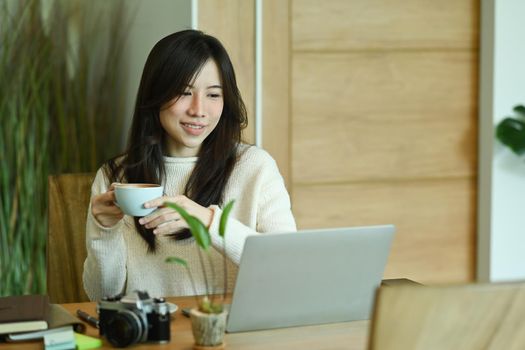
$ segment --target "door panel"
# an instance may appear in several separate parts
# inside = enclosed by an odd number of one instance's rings
[[[395,224],[397,229],[385,274],[385,278],[394,278],[407,277],[422,283],[449,282],[459,282],[474,279],[474,274],[475,188],[471,178],[454,180],[384,181],[349,184],[339,184],[295,186],[293,198],[295,216],[300,227],[314,228],[390,224]]]

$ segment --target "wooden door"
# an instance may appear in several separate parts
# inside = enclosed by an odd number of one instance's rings
[[[420,1],[349,0],[263,0],[263,145],[277,160],[292,196],[293,209],[300,229],[393,223],[398,227],[385,278],[406,277],[425,283],[473,280],[475,271],[475,212],[477,167],[477,89],[479,4],[473,0]],[[253,13],[254,9],[246,5],[246,13]],[[250,17],[237,14],[244,21]]]

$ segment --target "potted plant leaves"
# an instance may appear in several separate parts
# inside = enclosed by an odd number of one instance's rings
[[[224,259],[224,284],[222,296],[219,297],[214,294],[215,286],[217,280],[214,269],[212,269],[211,278],[207,273],[203,258],[200,259],[201,265],[206,287],[206,294],[203,296],[197,296],[197,292],[192,274],[186,261],[178,257],[167,257],[165,262],[178,264],[186,269],[194,290],[197,306],[190,311],[190,315],[195,343],[195,349],[222,349],[224,346],[223,341],[226,324],[227,311],[224,307],[224,303],[227,292],[227,272],[225,248],[225,236],[227,219],[235,201],[230,201],[224,208],[220,219],[219,234],[222,238],[224,251],[223,255]],[[200,251],[211,261],[210,249],[211,247],[211,236],[206,226],[197,218],[191,215],[181,207],[173,203],[167,203],[167,206],[176,210],[187,223],[190,231]]]
[[[513,109],[516,115],[511,117],[507,117],[498,124],[496,128],[496,136],[500,142],[507,146],[517,155],[523,155],[525,152],[525,106],[521,105],[516,105]]]

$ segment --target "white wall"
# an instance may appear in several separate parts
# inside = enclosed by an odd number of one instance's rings
[[[128,72],[127,81],[126,97],[125,99],[126,107],[125,111],[128,123],[125,126],[124,141],[127,140],[128,130],[131,121],[135,99],[143,67],[150,50],[151,50],[155,43],[165,36],[179,30],[191,28],[192,14],[192,0],[126,0],[126,10],[132,18],[128,40],[124,50],[125,51],[127,71]]]
[[[512,114],[512,108],[517,104],[525,104],[525,28],[522,17],[525,12],[525,0],[482,0],[482,8],[480,98],[480,162],[478,226],[478,280],[483,281],[497,281],[525,279],[525,159],[514,155],[494,138],[494,126],[504,117]]]

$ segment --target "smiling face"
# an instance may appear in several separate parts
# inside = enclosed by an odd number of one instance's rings
[[[209,59],[204,65],[182,95],[175,98],[160,109],[160,121],[165,133],[165,153],[170,156],[185,157],[191,157],[197,155],[204,140],[208,137],[218,124],[222,113],[224,104],[222,86],[218,68],[214,60]]]

